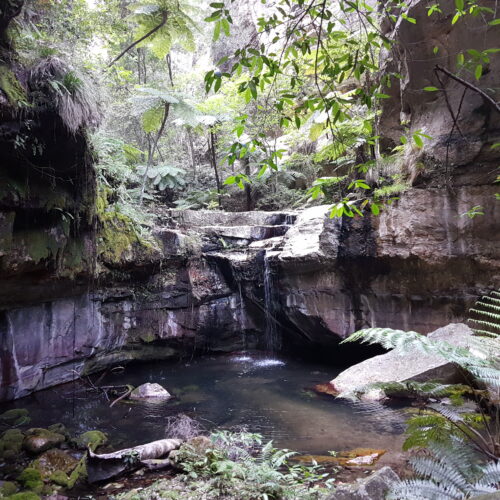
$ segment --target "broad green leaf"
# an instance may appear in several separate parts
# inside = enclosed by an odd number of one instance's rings
[[[416,133],[412,135],[412,137],[414,141],[417,146],[417,147],[422,148],[424,144],[423,145],[423,141],[419,134],[416,134]]]
[[[213,41],[217,41],[219,39],[221,31],[221,22],[220,20],[215,23],[215,24],[213,36]]]
[[[474,73],[476,80],[478,80],[481,78],[483,71],[483,66],[480,64],[476,66]]]
[[[147,110],[142,116],[142,125],[145,132],[149,133],[157,131],[160,127],[164,116],[164,107],[160,105],[154,108]]]

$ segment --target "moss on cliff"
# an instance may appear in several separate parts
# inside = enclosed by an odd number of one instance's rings
[[[108,199],[110,192],[109,188],[101,187],[96,200],[96,214],[99,220],[100,224],[98,243],[98,257],[107,264],[116,265],[130,259],[139,260],[144,260],[153,259],[158,250],[152,241],[147,240],[139,235],[134,222],[131,218],[121,212],[114,206],[109,204]]]
[[[28,105],[28,98],[26,92],[13,72],[5,65],[0,65],[0,88],[6,96],[9,102],[9,104],[15,108]]]

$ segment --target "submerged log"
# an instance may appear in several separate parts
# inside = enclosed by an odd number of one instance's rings
[[[163,439],[142,445],[117,451],[112,453],[104,454],[97,454],[88,449],[87,465],[88,481],[91,483],[99,482],[113,478],[128,470],[133,470],[143,466],[147,467],[151,464],[150,460],[166,457],[171,451],[180,447],[182,440],[176,439]]]

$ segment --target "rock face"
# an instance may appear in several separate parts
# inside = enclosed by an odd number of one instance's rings
[[[370,358],[345,370],[330,382],[336,392],[343,393],[353,393],[358,391],[362,393],[362,399],[369,400],[378,400],[384,397],[383,391],[379,389],[365,391],[364,386],[380,382],[400,382],[413,381],[418,382],[437,381],[448,384],[464,382],[459,369],[454,363],[446,362],[442,357],[425,353],[420,350],[414,350],[403,352],[398,349],[394,349],[388,353]],[[473,331],[464,324],[452,324],[428,334],[429,339],[446,342],[451,345],[466,347]]]
[[[409,121],[410,131],[421,130],[433,137],[419,150],[409,147],[402,158],[411,187],[377,217],[329,219],[327,206],[313,207],[300,212],[267,212],[171,211],[156,223],[156,247],[141,244],[123,220],[108,221],[105,196],[97,193],[92,155],[83,126],[72,134],[54,109],[36,109],[29,131],[17,120],[16,100],[28,92],[26,72],[0,64],[0,72],[16,85],[0,90],[0,402],[75,378],[75,372],[88,374],[117,363],[175,357],[209,351],[226,351],[269,346],[265,338],[274,329],[280,330],[285,348],[291,343],[319,347],[333,361],[347,361],[336,344],[355,330],[369,326],[384,326],[428,333],[451,322],[463,320],[470,305],[480,295],[500,285],[500,204],[495,200],[498,151],[489,147],[499,141],[500,117],[493,114],[477,94],[467,91],[459,121],[461,133],[452,128],[442,93],[421,92],[422,86],[435,85],[433,68],[421,60],[430,60],[436,44],[443,64],[452,69],[462,37],[476,35],[469,47],[494,46],[496,26],[489,26],[478,36],[473,24],[449,24],[449,6],[429,25],[425,1],[413,2],[409,15],[417,20],[416,27],[407,21],[391,28],[390,36],[406,43],[412,53],[397,60],[385,55],[385,71],[395,70],[405,76],[385,91],[395,99],[385,99],[379,124],[383,148],[390,148],[402,133],[402,121]],[[254,22],[260,7],[239,0],[232,5],[249,22]],[[491,65],[478,84],[494,89],[500,78],[498,66]],[[41,152],[31,142],[22,155],[12,144],[19,133],[44,144]],[[456,82],[445,80],[452,107],[462,98],[463,90]],[[477,205],[486,215],[470,218],[462,215]],[[55,170],[55,180],[42,174],[47,163]],[[0,47],[6,22],[0,13]],[[255,26],[248,25],[244,37],[253,37]]]
[[[171,398],[171,396],[166,389],[165,389],[160,385],[156,383],[145,383],[132,391],[129,397],[134,400],[138,400],[159,399],[163,400]]]
[[[329,500],[384,500],[391,484],[399,480],[397,474],[389,467],[383,467],[369,476],[351,485],[341,485],[336,488],[334,494],[327,499]]]
[[[107,274],[99,287],[89,292],[38,303],[18,304],[0,311],[0,399],[12,399],[74,378],[74,372],[91,373],[108,366],[133,360],[165,359],[199,351],[230,351],[266,345],[265,336],[270,319],[266,313],[268,306],[277,320],[285,346],[291,343],[329,348],[334,360],[337,342],[358,328],[366,326],[385,326],[427,332],[464,317],[468,306],[486,289],[500,282],[500,248],[495,218],[460,218],[459,213],[467,203],[450,207],[437,219],[435,210],[445,205],[446,193],[438,190],[413,189],[395,205],[376,218],[348,221],[329,218],[327,206],[309,208],[300,213],[261,212],[235,213],[185,211],[168,214],[155,232],[162,247],[157,257],[136,261],[134,256],[120,263],[119,274]],[[477,188],[477,200],[481,199],[481,189]]]

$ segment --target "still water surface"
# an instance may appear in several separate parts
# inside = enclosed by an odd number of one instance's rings
[[[182,412],[198,420],[207,428],[220,427],[229,428],[244,426],[249,432],[257,432],[274,441],[275,446],[313,454],[324,454],[330,450],[349,450],[357,447],[383,449],[395,452],[401,449],[404,418],[400,409],[392,409],[379,404],[363,404],[337,400],[330,396],[316,394],[310,390],[315,384],[331,380],[340,371],[329,366],[278,357],[269,358],[265,353],[246,352],[227,355],[204,357],[187,362],[153,362],[129,365],[123,373],[107,375],[99,384],[104,385],[131,384],[135,386],[148,382],[157,382],[176,397],[165,402],[149,403],[143,402],[119,403],[111,408],[105,397],[89,390],[81,384],[69,384],[42,391],[17,401],[8,407],[21,407],[29,409],[32,421],[30,425],[44,427],[57,422],[65,424],[73,435],[89,430],[98,429],[108,433],[112,447],[118,448],[140,444],[165,437],[165,418]]]

